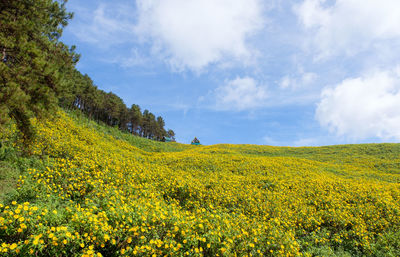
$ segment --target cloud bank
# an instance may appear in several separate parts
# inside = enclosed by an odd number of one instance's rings
[[[400,34],[400,2],[396,0],[337,0],[333,2],[324,0],[305,0],[300,5],[296,5],[294,9],[300,21],[306,29],[312,32],[311,45],[317,49],[319,58],[326,58],[330,56],[343,54],[349,56],[381,46],[382,41],[385,41],[385,46],[389,47],[392,43],[388,40],[400,40]]]

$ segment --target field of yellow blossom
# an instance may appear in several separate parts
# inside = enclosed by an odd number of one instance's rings
[[[162,143],[135,137],[112,128],[103,127],[76,115],[60,111],[57,117],[35,124],[38,136],[30,151],[32,155],[29,160],[0,151],[0,160],[12,162],[23,170],[13,191],[8,192],[0,204],[0,255],[5,256],[270,256],[400,256],[400,144],[373,144],[299,148],[244,145],[193,146],[174,143]],[[9,132],[1,136],[4,141],[13,135],[11,127]],[[18,151],[19,142],[13,142],[13,151]]]

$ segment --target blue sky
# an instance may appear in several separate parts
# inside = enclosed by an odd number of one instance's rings
[[[85,1],[69,0],[67,8],[76,15],[64,31],[62,40],[69,45],[75,45],[82,56],[77,68],[91,77],[100,89],[113,92],[120,96],[128,106],[135,104],[165,118],[167,127],[176,131],[178,142],[189,143],[196,135],[203,144],[229,143],[260,144],[284,146],[306,146],[374,142],[398,142],[400,138],[400,23],[400,2],[396,0],[222,0],[89,0]]]

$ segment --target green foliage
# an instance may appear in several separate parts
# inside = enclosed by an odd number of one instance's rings
[[[21,175],[25,174],[27,169],[34,168],[38,168],[43,169],[45,163],[50,164],[42,160],[41,160],[36,156],[25,156],[23,152],[20,151],[21,147],[18,147],[17,137],[9,137],[7,141],[2,141],[8,143],[2,143],[0,147],[0,201],[9,202],[16,199],[23,199],[25,200],[34,198],[32,193],[23,192],[19,192],[15,191],[17,181]],[[27,190],[32,192],[32,190]]]
[[[14,189],[15,189],[17,180],[19,175],[20,175],[19,170],[14,167],[8,162],[0,161],[0,202],[5,200],[4,199],[4,195]]]
[[[134,134],[139,135],[140,133],[140,129],[142,122],[143,117],[142,116],[141,110],[139,105],[137,105],[133,104],[129,110],[129,114],[131,127],[131,133]]]
[[[73,15],[65,11],[65,1],[36,0],[38,1],[24,0],[15,1],[14,0],[2,1],[0,12],[0,57],[0,112],[1,116],[0,125],[9,122],[11,118],[16,121],[17,128],[22,133],[23,139],[27,142],[32,139],[34,132],[29,119],[35,115],[39,117],[54,112],[57,101],[57,95],[61,92],[60,81],[63,75],[60,71],[66,66],[72,66],[74,62],[74,54],[65,45],[58,41],[64,27]]]
[[[116,126],[125,131],[129,129],[131,133],[152,139],[161,140],[167,133],[164,128],[165,124],[163,117],[156,117],[147,110],[142,114],[139,106],[134,105],[129,109],[120,97],[111,92],[107,93],[97,88],[89,76],[81,74],[75,67],[80,55],[74,53],[75,47],[67,48],[59,39],[72,14],[67,12],[65,6],[67,0],[33,0],[7,0],[2,2],[0,10],[0,128],[14,120],[26,147],[30,144],[34,137],[35,132],[30,119],[34,117],[41,118],[55,113],[57,104],[66,109],[79,109],[93,119],[99,122],[103,122],[110,126]]]
[[[373,246],[373,255],[378,256],[389,256],[391,257],[400,256],[400,231],[398,230],[396,231],[391,231],[384,234],[379,237],[377,241]]]

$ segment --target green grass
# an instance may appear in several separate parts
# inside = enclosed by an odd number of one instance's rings
[[[316,161],[342,165],[345,164],[353,164],[357,161],[357,166],[367,165],[369,163],[373,164],[374,169],[387,173],[396,174],[400,174],[400,144],[396,143],[380,143],[378,144],[360,144],[338,145],[315,147],[283,147],[252,145],[229,145],[225,144],[210,146],[209,147],[215,148],[215,153],[226,153],[251,156],[268,157],[292,157]]]
[[[20,176],[24,175],[29,168],[43,169],[46,165],[50,165],[47,160],[43,160],[36,156],[28,156],[24,153],[20,151],[14,146],[12,141],[8,141],[8,142],[0,144],[0,202],[6,202],[13,197],[15,192],[14,189],[16,188],[17,182]]]
[[[8,162],[1,161],[0,164],[0,202],[2,202],[5,200],[5,196],[9,193],[15,188],[16,184],[16,182],[20,174],[20,170],[19,169],[14,167]]]

